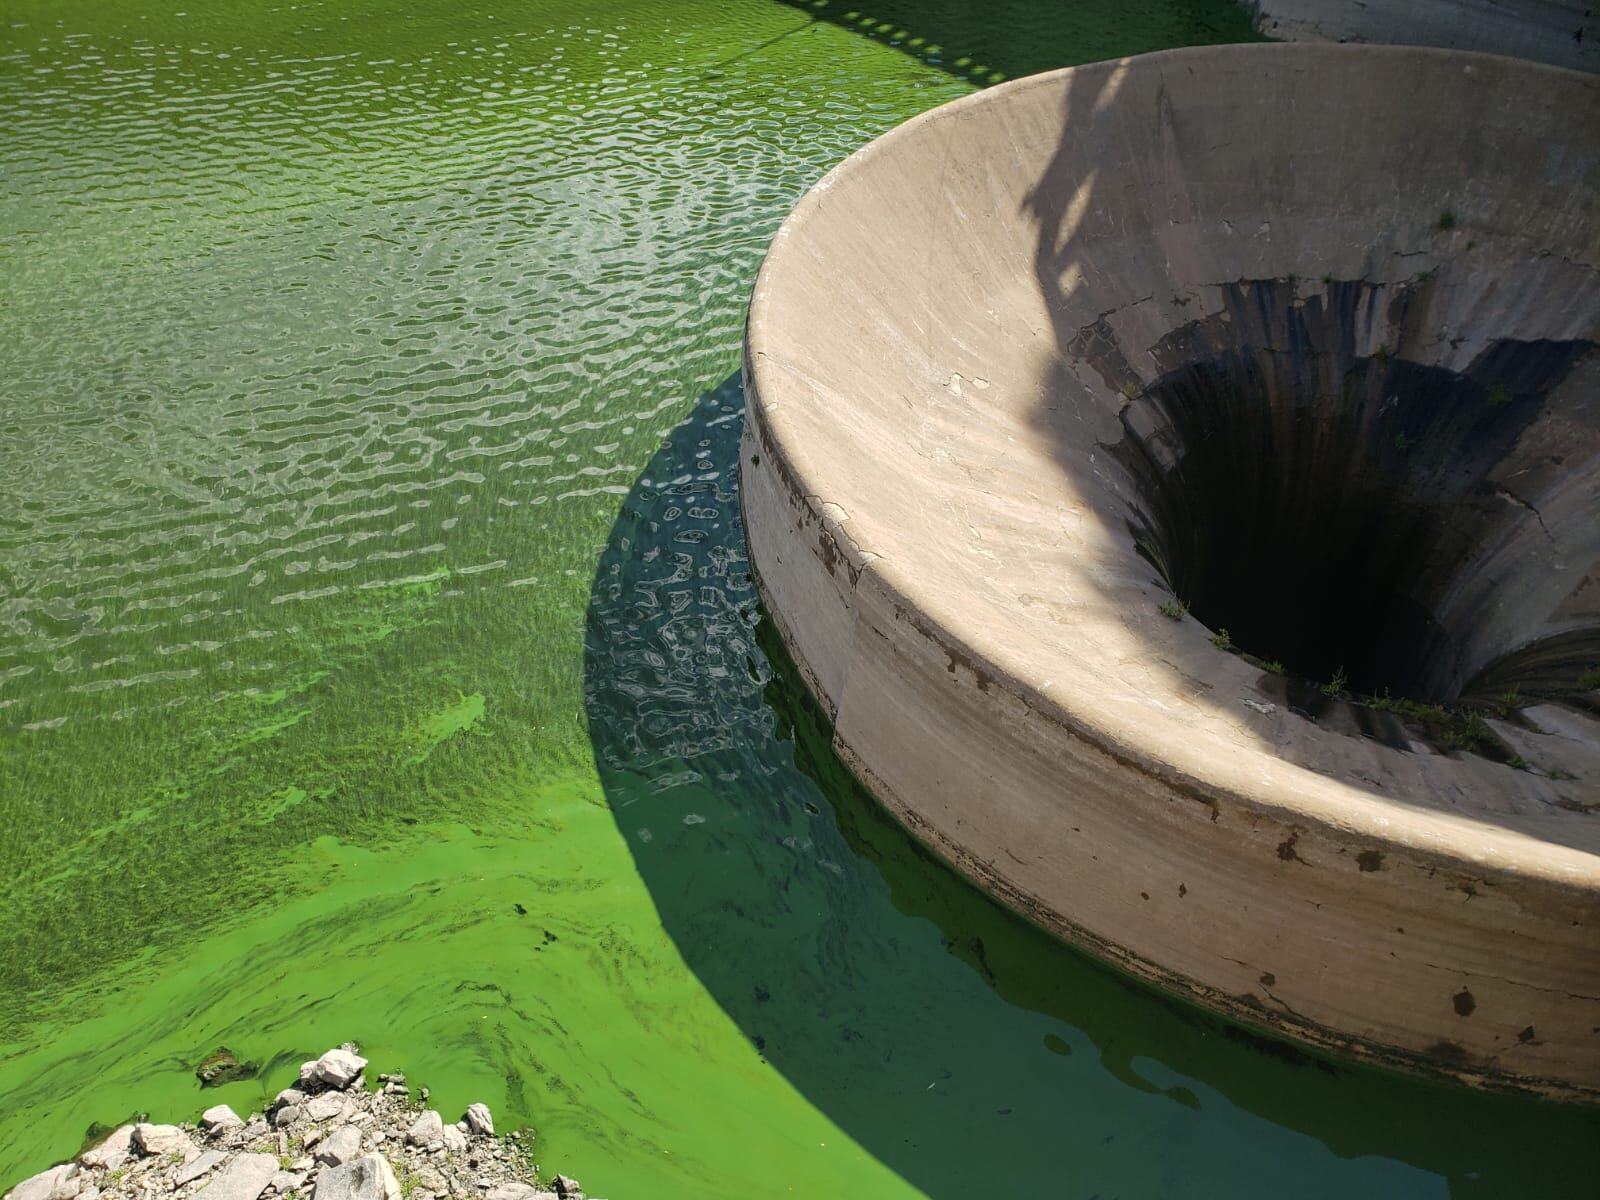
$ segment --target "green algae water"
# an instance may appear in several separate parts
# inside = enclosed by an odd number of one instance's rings
[[[0,27],[0,1186],[74,1151],[93,1130],[142,1112],[182,1119],[217,1101],[258,1108],[307,1057],[346,1037],[430,1088],[447,1116],[482,1098],[504,1126],[536,1124],[540,1161],[611,1197],[1582,1195],[1600,1170],[1600,1130],[1591,1112],[1442,1089],[1310,1058],[1161,998],[1059,947],[978,897],[885,821],[827,750],[827,733],[763,621],[747,571],[737,505],[738,346],[746,294],[768,238],[806,186],[861,143],[913,114],[1007,76],[1171,45],[1248,37],[1242,11],[1226,0],[1042,3],[561,2],[6,0]],[[219,1044],[263,1065],[260,1077],[201,1093],[192,1068]]]

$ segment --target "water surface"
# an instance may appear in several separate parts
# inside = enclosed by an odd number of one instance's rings
[[[1583,1114],[1453,1093],[1288,1059],[1046,944],[924,860],[849,785],[760,629],[734,504],[738,336],[750,280],[772,230],[807,185],[862,142],[914,113],[1011,74],[1247,32],[1230,2],[786,4],[773,0],[560,2],[7,0],[0,21],[0,982],[0,1183],[73,1151],[91,1128],[144,1111],[179,1119],[219,1099],[247,1108],[284,1085],[298,1060],[348,1036],[432,1089],[447,1111],[486,1099],[504,1124],[537,1123],[544,1162],[611,1196],[956,1195],[989,1179],[1005,1194],[1504,1194],[1513,1179],[1559,1188],[1600,1158]],[[267,1065],[261,1080],[201,1094],[192,1066],[219,1043]]]

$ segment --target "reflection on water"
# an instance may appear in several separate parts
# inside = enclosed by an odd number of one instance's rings
[[[695,972],[762,1054],[865,1147],[931,1196],[970,1195],[998,1182],[1004,1195],[1492,1195],[1571,1192],[1599,1162],[1589,1120],[1576,1112],[1464,1093],[1329,1063],[1220,1022],[1085,960],[972,891],[885,818],[830,751],[828,730],[762,615],[744,551],[736,481],[742,394],[733,378],[707,396],[651,462],[625,502],[595,579],[586,646],[587,708],[596,757],[609,804],[671,935]]]

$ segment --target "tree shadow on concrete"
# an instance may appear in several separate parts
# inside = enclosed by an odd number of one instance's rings
[[[1212,1017],[1094,963],[1000,908],[931,857],[877,808],[830,749],[831,733],[763,616],[748,569],[738,503],[738,447],[744,398],[736,376],[705,394],[652,460],[625,500],[594,578],[585,644],[586,708],[595,760],[607,799],[667,930],[689,966],[766,1061],[852,1138],[930,1198],[984,1195],[1341,1196],[1577,1194],[1600,1167],[1592,1117],[1571,1109],[1446,1088],[1323,1060]]]

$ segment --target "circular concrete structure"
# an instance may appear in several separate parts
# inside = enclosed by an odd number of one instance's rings
[[[748,314],[742,496],[753,563],[769,608],[809,685],[834,717],[837,751],[914,834],[1006,904],[1129,971],[1237,1018],[1337,1051],[1484,1084],[1594,1099],[1600,1083],[1600,526],[1600,83],[1590,76],[1494,57],[1410,48],[1263,44],[1175,51],[1017,80],[926,114],[865,148],[816,185],[775,238]]]

